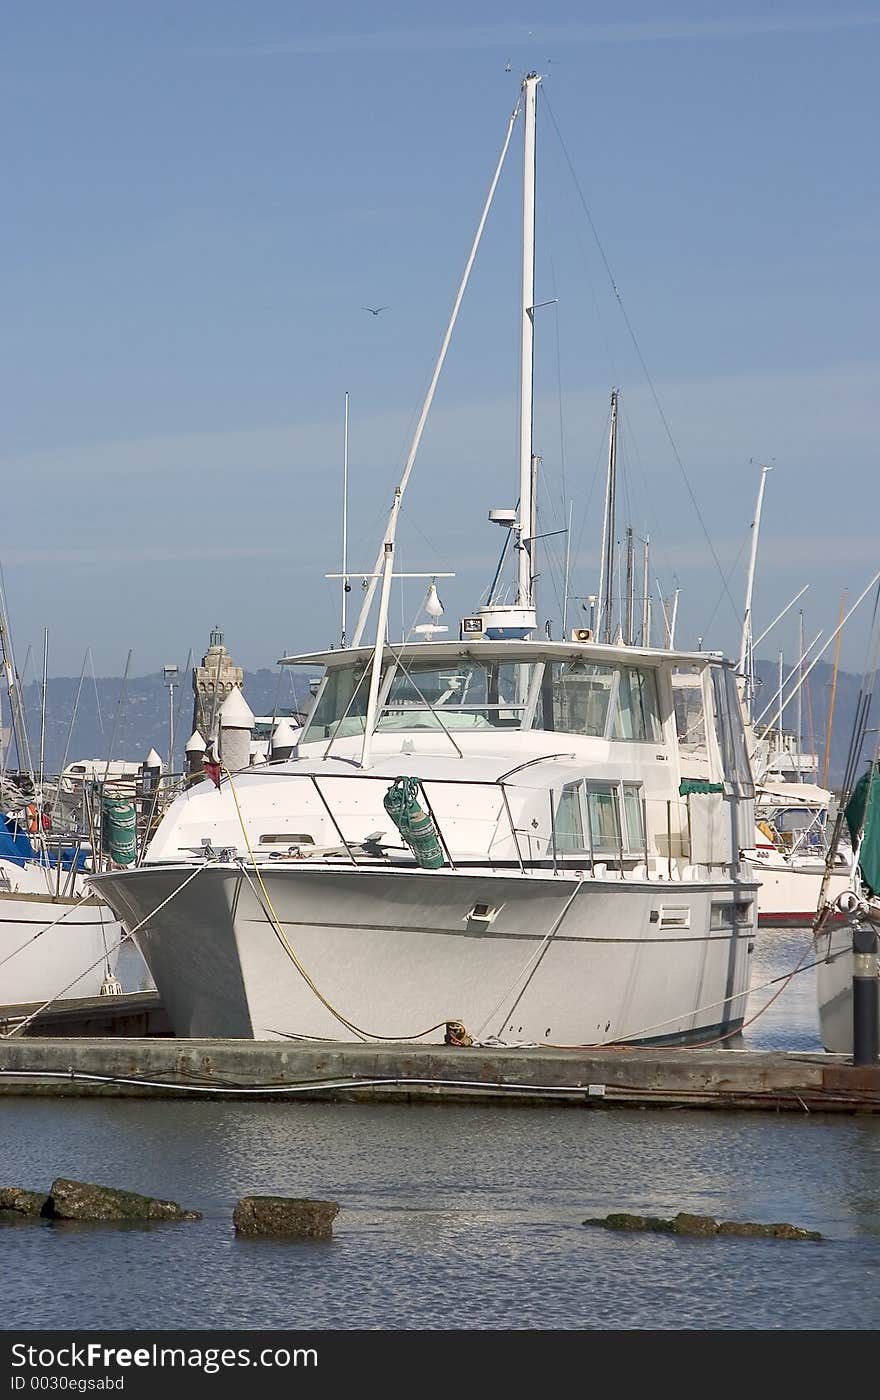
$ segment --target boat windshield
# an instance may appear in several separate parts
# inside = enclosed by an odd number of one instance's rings
[[[448,662],[395,660],[383,675],[376,731],[536,729],[618,740],[657,741],[662,737],[656,682],[653,669],[574,661],[495,661],[455,657]],[[318,694],[317,702],[303,738],[304,743],[359,735],[364,733],[369,685],[369,666],[362,664],[329,668]]]

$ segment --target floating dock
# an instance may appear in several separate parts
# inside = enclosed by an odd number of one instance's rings
[[[849,1057],[824,1054],[657,1048],[576,1049],[477,1047],[391,1043],[373,1044],[294,1041],[186,1040],[163,1036],[45,1036],[0,1038],[0,1092],[7,1095],[241,1099],[462,1103],[603,1107],[752,1109],[862,1113],[880,1113],[880,1065],[854,1068]]]

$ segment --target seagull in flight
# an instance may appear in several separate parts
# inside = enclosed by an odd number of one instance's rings
[[[366,307],[361,308],[367,310],[376,317],[382,311],[390,308],[386,306],[382,306],[378,308]]]

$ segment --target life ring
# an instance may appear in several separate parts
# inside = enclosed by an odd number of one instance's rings
[[[26,808],[26,824],[28,833],[32,835],[37,834],[40,828],[37,808],[35,804],[28,804]]]

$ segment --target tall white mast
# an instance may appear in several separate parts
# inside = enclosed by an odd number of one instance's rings
[[[611,409],[606,486],[604,510],[596,634],[598,640],[605,640],[611,642],[614,580],[614,553],[616,474],[618,394],[618,389],[613,388],[611,398]]]
[[[44,809],[45,753],[46,717],[48,674],[48,647],[49,635],[48,628],[44,628],[43,664],[41,694],[40,748],[39,755],[39,804],[41,819]],[[40,829],[42,835],[42,819]]]
[[[347,571],[347,526],[348,492],[349,440],[349,394],[346,390],[344,404],[343,486],[342,497],[342,561],[341,600],[341,647],[346,647],[347,631],[347,597],[350,587]]]
[[[534,544],[533,439],[534,301],[535,251],[536,129],[537,86],[541,78],[535,73],[528,73],[522,82],[524,124],[521,314],[519,472],[520,484],[518,576],[517,605],[524,608],[533,607],[533,548]]]
[[[752,656],[752,602],[762,506],[767,474],[773,468],[769,465],[762,465],[755,514],[751,528],[751,545],[748,571],[739,663],[739,672],[747,677],[745,692],[747,718],[751,716],[753,695]]]
[[[803,781],[801,768],[802,760],[802,730],[803,726],[802,709],[802,687],[799,683],[797,689],[796,726],[796,746],[798,781]],[[798,681],[802,679],[803,673],[804,627],[803,610],[799,610]]]

